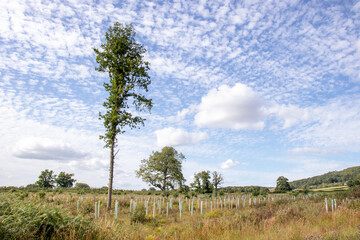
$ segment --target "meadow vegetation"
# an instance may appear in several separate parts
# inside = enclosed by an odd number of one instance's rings
[[[183,194],[165,196],[150,194],[140,195],[136,194],[114,195],[113,204],[117,201],[118,210],[117,219],[115,219],[115,209],[106,212],[106,194],[80,194],[66,190],[62,191],[34,191],[30,192],[25,189],[9,189],[0,193],[0,239],[360,239],[360,188],[353,188],[346,192],[327,192],[304,194],[298,192],[296,197],[292,194],[269,194],[265,197],[242,194],[224,194],[221,198],[210,195],[199,195],[193,199],[185,199]],[[100,217],[95,217],[95,203],[100,202]],[[182,213],[180,218],[179,199],[182,203]],[[336,207],[330,203],[332,199],[336,199]],[[328,201],[328,212],[325,207],[325,197]],[[152,213],[155,199],[155,219]],[[203,204],[203,213],[201,214],[201,200]],[[248,198],[252,198],[251,207]],[[189,207],[193,205],[193,214]]]

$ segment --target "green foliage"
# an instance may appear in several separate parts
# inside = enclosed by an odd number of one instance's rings
[[[93,236],[96,236],[96,230],[93,229],[93,225],[90,221],[78,216],[76,217],[70,216],[66,209],[60,206],[50,207],[27,201],[20,201],[13,198],[10,198],[0,195],[0,239],[65,239],[69,238],[70,234],[74,236],[75,239],[83,239],[91,231]]]
[[[350,198],[360,198],[360,186],[355,186],[350,189],[348,194]]]
[[[221,196],[225,195],[224,194],[224,191],[220,191],[219,194]]]
[[[153,186],[158,188],[162,191],[169,189],[174,189],[176,185],[181,186],[185,180],[182,173],[182,161],[186,158],[182,153],[178,153],[173,147],[164,147],[161,152],[153,152],[148,159],[143,159],[141,162],[140,169],[136,173],[137,177],[142,178],[143,181],[152,185]]]
[[[55,181],[58,187],[69,188],[73,186],[73,184],[76,180],[71,178],[75,175],[73,174],[68,174],[64,172],[60,172],[60,174],[56,177]]]
[[[135,209],[135,210],[131,218],[131,220],[132,222],[143,223],[147,221],[146,214],[146,210],[144,206],[142,205],[138,205]]]
[[[44,199],[46,194],[45,192],[39,192],[38,195],[40,199]]]
[[[260,194],[260,192],[259,191],[256,191],[252,192],[252,195],[255,196],[259,196]]]
[[[190,194],[191,197],[197,197],[197,193],[195,191],[191,191]]]
[[[39,177],[39,180],[35,184],[41,188],[53,188],[54,186],[56,175],[55,176],[53,170],[50,170],[50,172],[47,168],[46,170],[42,171]]]
[[[100,114],[100,118],[103,119],[106,132],[101,138],[106,142],[105,146],[111,148],[115,143],[116,135],[120,133],[124,133],[124,127],[136,128],[139,124],[144,124],[145,119],[138,116],[132,116],[133,111],[129,111],[130,106],[129,102],[130,98],[137,111],[150,110],[152,106],[152,100],[147,98],[141,93],[148,90],[148,85],[151,83],[149,73],[149,63],[143,60],[146,49],[140,44],[135,41],[135,31],[132,25],[125,25],[115,22],[113,27],[109,27],[105,35],[106,42],[100,45],[100,49],[94,48],[96,56],[96,61],[99,65],[96,70],[102,72],[108,72],[110,81],[104,83],[105,90],[110,94],[103,105],[107,110],[105,114]]]
[[[299,188],[321,186],[336,186],[343,185],[347,182],[351,180],[358,179],[356,178],[360,176],[360,166],[356,166],[358,167],[353,167],[345,169],[341,171],[337,171],[329,172],[325,174],[304,179],[298,180],[291,182],[290,183],[293,188]]]
[[[212,174],[213,179],[212,182],[214,188],[216,193],[217,193],[217,191],[218,187],[222,184],[224,179],[223,178],[221,174],[216,171],[215,170]]]
[[[88,184],[84,183],[76,183],[74,187],[74,188],[79,189],[90,189],[90,186]]]
[[[265,196],[268,192],[269,194],[269,190],[267,187],[257,186],[242,186],[236,187],[232,186],[234,187],[226,187],[220,188],[226,193],[242,193],[251,194],[254,192],[259,192],[260,195],[264,195]]]
[[[283,176],[280,176],[277,180],[276,189],[275,187],[275,192],[278,192],[279,193],[291,191],[291,187],[289,183],[287,178]]]
[[[190,184],[194,190],[199,193],[211,193],[213,187],[210,180],[211,179],[210,175],[210,171],[201,171],[203,172],[195,173],[194,176],[194,182]]]
[[[170,195],[170,192],[168,191],[164,191],[162,194],[162,196],[167,197],[171,196]]]
[[[99,137],[105,141],[105,147],[110,148],[110,163],[109,174],[108,197],[108,210],[111,206],[111,201],[113,178],[114,159],[117,153],[113,153],[117,143],[117,135],[125,132],[125,127],[136,128],[140,125],[144,125],[145,118],[133,115],[134,110],[141,112],[146,110],[150,111],[152,107],[152,100],[146,98],[143,93],[148,91],[148,85],[151,83],[149,73],[149,63],[143,60],[146,49],[135,40],[135,31],[132,25],[125,25],[115,22],[113,27],[109,27],[105,35],[106,42],[100,45],[100,49],[93,48],[96,55],[96,62],[100,65],[95,69],[100,72],[108,72],[109,76],[109,82],[104,82],[104,88],[109,94],[106,100],[103,104],[106,110],[105,114],[99,113],[99,118],[103,120],[103,124],[105,128],[105,134]],[[130,108],[132,105],[135,109]]]

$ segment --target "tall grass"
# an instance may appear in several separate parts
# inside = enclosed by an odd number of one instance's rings
[[[236,209],[235,200],[233,207],[215,208],[203,207],[203,215],[200,214],[200,208],[194,200],[194,213],[192,217],[185,199],[183,199],[184,207],[180,219],[178,201],[173,199],[172,203],[173,209],[169,209],[168,218],[166,212],[165,203],[160,214],[156,206],[156,219],[152,218],[152,206],[145,216],[144,199],[149,199],[149,196],[115,196],[119,206],[118,219],[115,221],[114,211],[106,212],[105,195],[89,195],[75,196],[68,193],[53,195],[46,195],[42,199],[35,194],[9,193],[0,193],[0,239],[360,239],[360,202],[358,198],[353,198],[343,202],[342,199],[338,199],[338,208],[332,212],[326,213],[323,194],[305,199],[300,198],[290,199],[286,194],[273,200],[262,201],[243,208],[241,203]],[[94,219],[94,202],[102,201],[100,218]],[[137,202],[136,211],[130,213],[129,209],[130,198]],[[329,199],[339,195],[326,195]],[[78,199],[80,204],[77,210],[77,203]],[[159,195],[154,201],[159,201]],[[162,198],[165,202],[170,200]],[[154,195],[149,200],[154,200]],[[345,199],[346,195],[340,195]]]

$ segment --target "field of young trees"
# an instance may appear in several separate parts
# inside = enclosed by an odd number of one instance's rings
[[[7,239],[181,239],[360,239],[360,188],[354,188],[347,192],[338,193],[280,194],[269,194],[262,196],[255,196],[237,193],[218,196],[206,194],[197,195],[192,197],[174,192],[168,196],[155,192],[146,194],[139,192],[128,193],[124,192],[113,195],[112,209],[107,211],[107,195],[94,193],[84,194],[80,191],[53,190],[43,191],[20,189],[9,189],[3,188],[0,194],[0,239]]]

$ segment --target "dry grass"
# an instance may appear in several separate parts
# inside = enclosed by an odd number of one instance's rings
[[[194,202],[195,207],[193,217],[188,208],[188,204],[184,203],[181,219],[177,201],[173,201],[173,210],[169,210],[169,218],[166,217],[166,203],[162,205],[162,210],[160,216],[156,206],[156,219],[152,217],[153,205],[150,201],[148,215],[143,223],[131,221],[132,214],[129,210],[130,196],[122,197],[115,197],[119,202],[118,220],[114,220],[114,211],[106,212],[104,195],[95,196],[91,195],[83,196],[77,212],[77,201],[80,196],[65,194],[47,196],[42,200],[33,197],[37,195],[31,195],[21,200],[15,201],[31,202],[44,205],[48,208],[59,206],[67,212],[69,217],[81,216],[86,221],[90,221],[93,232],[88,232],[82,239],[277,239],[360,239],[360,201],[355,199],[344,202],[338,198],[338,208],[331,213],[331,203],[329,206],[330,212],[326,213],[323,195],[308,199],[286,199],[262,202],[248,207],[248,200],[244,209],[240,200],[240,207],[236,208],[235,201],[232,209],[227,208],[209,209],[204,207],[202,216],[196,200]],[[66,231],[67,236],[56,232],[51,236],[55,239],[76,239],[76,228]],[[94,219],[94,202],[102,199],[100,214],[100,218]],[[142,201],[138,200],[138,205],[144,205]],[[9,199],[14,196],[5,196]],[[140,199],[144,198],[136,196]]]

